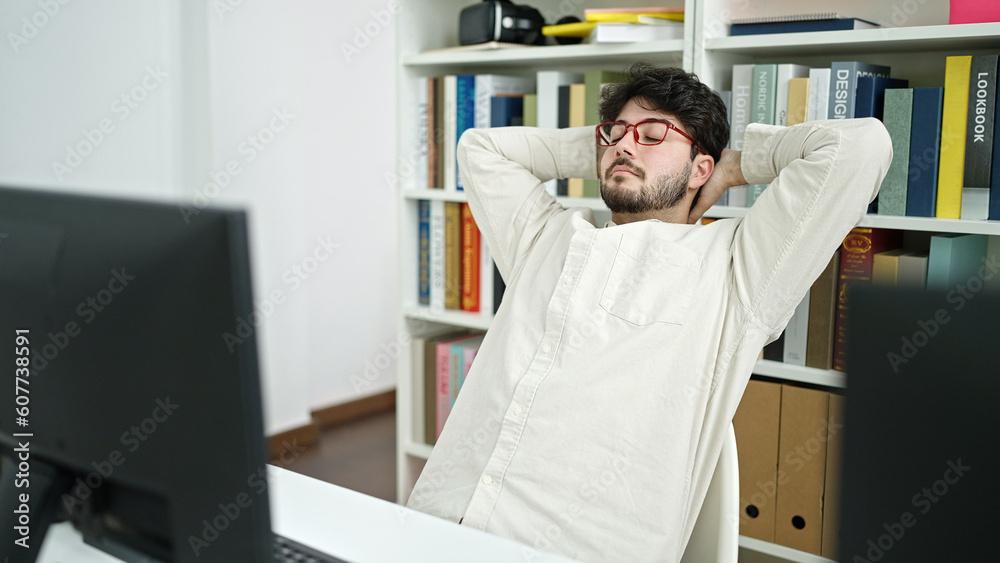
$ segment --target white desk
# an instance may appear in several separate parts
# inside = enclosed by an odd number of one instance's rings
[[[415,511],[396,504],[311,478],[273,466],[268,466],[272,528],[277,533],[354,563],[399,562],[418,563],[422,562],[571,563],[569,559],[541,552],[524,545]],[[40,563],[119,563],[116,559],[85,545],[74,529],[65,523],[50,528],[39,558]]]

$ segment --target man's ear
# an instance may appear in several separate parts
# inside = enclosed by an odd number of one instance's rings
[[[689,182],[689,189],[697,190],[706,183],[714,171],[715,161],[710,155],[698,154],[694,160],[692,166],[691,176]]]

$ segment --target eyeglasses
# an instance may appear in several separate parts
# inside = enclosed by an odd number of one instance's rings
[[[669,131],[673,130],[691,142],[694,147],[698,149],[700,153],[706,154],[705,150],[690,136],[668,121],[651,119],[642,121],[634,125],[619,121],[602,123],[596,127],[596,139],[599,146],[609,147],[617,144],[627,133],[629,128],[633,128],[634,139],[637,144],[645,146],[651,146],[660,144],[665,140]]]

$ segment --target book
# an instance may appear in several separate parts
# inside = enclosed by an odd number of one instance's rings
[[[735,22],[731,23],[730,36],[738,36],[764,34],[813,32],[860,29],[868,29],[880,27],[878,23],[858,18],[829,18],[821,19],[790,21],[781,21],[754,23],[741,23]]]
[[[422,430],[424,442],[429,445],[434,445],[438,434],[437,406],[438,402],[437,361],[437,353],[438,343],[466,337],[469,331],[463,330],[454,330],[445,328],[424,337],[417,337],[413,339],[412,348],[414,352],[414,366],[423,370],[422,385],[414,385],[414,404],[423,406],[421,413],[415,413],[415,418],[423,422],[415,423],[414,434]]]
[[[491,120],[490,127],[499,127],[518,126],[523,124],[523,95],[496,95],[491,100]]]
[[[554,70],[544,70],[536,72],[537,94],[538,104],[537,127],[553,129],[567,126],[560,124],[560,87],[576,83],[582,83],[584,78],[582,73]],[[564,182],[562,183],[564,190],[559,190],[560,181],[554,179],[546,182],[546,191],[551,195],[566,195]],[[568,126],[568,92],[567,90],[566,108],[567,114],[565,122]]]
[[[981,23],[986,22],[995,22],[1000,21],[1000,6],[995,2],[985,2],[981,0],[950,0],[949,20],[949,24]]]
[[[893,157],[882,183],[879,193],[878,213],[882,215],[906,216],[909,159],[910,153],[911,123],[913,108],[913,88],[891,88],[884,91],[884,109],[882,121],[891,138]]]
[[[429,128],[433,120],[432,95],[428,92],[431,78],[421,77],[417,79],[418,84],[415,88],[416,100],[416,109],[414,114],[416,119],[416,126],[415,137],[412,142],[414,147],[414,153],[411,172],[405,176],[412,178],[412,184],[407,188],[412,189],[427,189],[434,186],[426,172],[429,170]]]
[[[465,130],[475,127],[476,95],[475,89],[476,75],[456,75],[456,84],[455,147],[451,150],[456,150],[458,141]],[[454,170],[455,180],[455,190],[463,191],[464,187],[456,160],[451,166]]]
[[[931,290],[953,290],[975,278],[980,278],[980,290],[982,280],[979,276],[979,270],[986,256],[988,239],[986,235],[949,233],[931,236],[927,270],[926,287]]]
[[[924,289],[926,286],[928,251],[926,250],[908,252],[901,254],[899,258],[899,264],[897,280],[897,287]]]
[[[437,174],[440,145],[439,125],[441,114],[438,96],[440,76],[432,76],[426,78],[427,114],[426,138],[427,170],[427,188],[440,188],[441,184]]]
[[[444,305],[445,309],[456,310],[461,310],[461,287],[462,233],[461,203],[448,201],[443,203],[445,208],[445,266],[444,270],[445,280],[445,290]]]
[[[881,121],[883,119],[885,91],[889,88],[905,88],[909,85],[908,80],[904,79],[873,76],[860,76],[857,82],[854,118],[873,117]]]
[[[984,264],[987,271],[993,275],[984,275],[984,286],[986,290],[994,292],[1000,292],[1000,273],[995,272],[1000,263],[1000,235],[992,235],[988,237],[986,254]]]
[[[665,6],[649,6],[645,7],[624,7],[602,8],[588,8],[584,10],[585,17],[588,15],[610,13],[636,13],[659,14],[668,13],[683,14],[685,9],[681,6],[679,7]]]
[[[874,255],[872,273],[872,285],[886,287],[896,287],[898,283],[900,257],[906,250],[899,248],[878,253]]]
[[[476,338],[465,333],[461,333],[460,335],[435,341],[435,378],[436,384],[434,393],[436,410],[435,417],[435,438],[440,436],[451,410],[452,402],[452,390],[457,384],[457,369],[452,354],[452,345],[463,340]]]
[[[430,295],[430,301],[429,305],[432,311],[443,311],[445,307],[445,210],[444,201],[433,200],[429,202],[430,214],[429,222],[430,244],[429,271]]]
[[[443,128],[441,153],[442,159],[441,164],[443,189],[447,191],[456,191],[456,177],[457,163],[456,159],[457,133],[457,75],[444,75],[443,80],[443,90],[442,94],[443,104],[442,110],[443,114]]]
[[[418,200],[418,303],[422,305],[430,305],[430,201],[426,200]]]
[[[783,126],[788,125],[789,93],[790,81],[794,78],[808,78],[809,67],[802,65],[786,63],[776,64],[776,72],[774,84],[774,124]]]
[[[530,127],[534,127],[538,126],[537,122],[538,108],[538,99],[537,94],[526,94],[523,98],[524,100],[522,121],[524,126]]]
[[[992,157],[991,161],[992,165],[990,183],[989,216],[989,220],[1000,220],[1000,127],[995,122],[993,132],[994,136]],[[1000,113],[1000,95],[996,95],[994,110],[994,121]]]
[[[968,101],[965,161],[962,194],[961,219],[984,220],[989,218],[991,164],[993,155],[994,125],[994,117],[996,98],[998,55],[974,55],[971,62]]]
[[[811,68],[809,72],[810,87],[809,90],[809,103],[807,117],[808,121],[824,120],[828,118],[831,68]]]
[[[478,312],[480,308],[480,279],[479,281],[481,251],[480,240],[480,234],[468,203],[461,202],[461,223],[462,227],[461,246],[461,309],[470,312]]]
[[[849,314],[848,291],[849,287],[855,284],[871,284],[875,253],[902,247],[902,231],[886,229],[877,229],[862,227],[855,227],[841,244],[837,294],[838,298],[834,348],[834,369],[843,371],[846,366],[847,319]]]
[[[752,102],[753,64],[735,64],[732,68],[732,109],[730,113],[730,139],[729,148],[733,150],[742,150],[747,125],[751,122]],[[747,207],[747,186],[738,186],[728,189],[728,205],[736,207]]]
[[[962,188],[964,176],[965,148],[969,84],[972,56],[947,56],[946,60],[944,93],[942,109],[941,136],[941,146],[939,159],[937,196],[935,217],[959,219],[961,215]]]
[[[627,43],[662,40],[682,39],[684,35],[684,24],[680,22],[674,22],[670,25],[650,25],[642,23],[623,23],[605,22],[596,24],[591,34],[590,38],[593,43]]]
[[[839,266],[840,252],[835,252],[824,270],[814,282],[810,288],[809,319],[807,338],[806,366],[828,370],[833,368],[833,345],[835,337],[835,324],[837,301],[837,288],[839,276]]]
[[[858,76],[878,76],[889,77],[891,69],[887,66],[857,61],[833,61],[830,66],[831,70],[828,118],[835,119],[842,119],[854,117],[857,82]]]
[[[608,23],[624,23],[647,24],[655,25],[660,24],[682,22],[684,21],[684,15],[682,11],[669,12],[664,11],[644,12],[609,12],[585,11],[585,22]]]
[[[775,112],[777,69],[778,64],[755,64],[753,68],[751,122],[774,125],[776,121]]]
[[[943,91],[943,87],[915,87],[913,91],[913,106],[911,115],[920,117],[911,121],[910,151],[908,165],[906,216],[934,217],[936,212],[937,186],[941,143]]]
[[[807,121],[810,87],[810,80],[807,75],[806,77],[801,77],[791,78],[788,83],[788,96],[786,125],[791,126]]]
[[[446,156],[444,149],[444,142],[446,134],[445,114],[446,98],[446,76],[436,76],[434,82],[435,91],[434,96],[434,127],[433,150],[435,156],[433,164],[429,162],[429,166],[433,166],[434,174],[434,181],[431,185],[437,189],[445,189],[445,176],[444,169]]]
[[[570,125],[570,90],[571,84],[566,84],[558,86],[558,128],[568,128]],[[562,196],[566,196],[570,195],[569,188],[569,179],[565,178],[556,179],[557,195]]]

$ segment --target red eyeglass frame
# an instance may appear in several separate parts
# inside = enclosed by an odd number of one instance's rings
[[[610,125],[619,124],[625,126],[625,135],[621,136],[623,138],[627,135],[629,128],[632,128],[634,140],[637,144],[644,146],[655,146],[662,143],[667,137],[666,133],[659,142],[650,144],[640,142],[637,130],[637,126],[650,122],[661,123],[667,126],[667,134],[671,130],[675,131],[691,142],[693,146],[699,150],[700,154],[707,154],[703,147],[689,135],[667,120],[653,119],[647,119],[634,124],[629,124],[622,121],[603,122],[595,127],[596,142],[598,146],[611,147],[618,143],[608,145],[602,144],[601,135],[601,128],[605,125]]]

